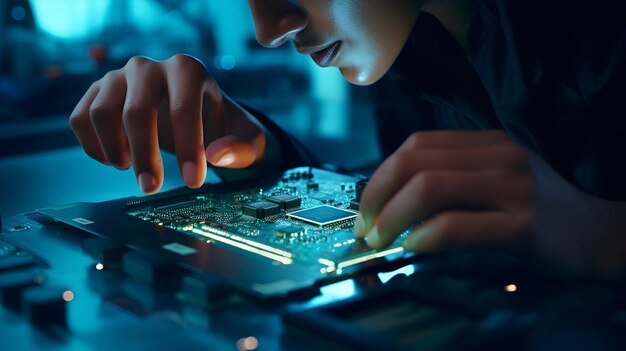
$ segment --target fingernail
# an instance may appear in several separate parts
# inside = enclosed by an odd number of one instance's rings
[[[138,181],[141,188],[143,192],[148,193],[152,191],[155,188],[156,184],[156,179],[151,174],[147,173],[141,173],[138,177]]]
[[[195,185],[197,181],[197,170],[196,166],[193,162],[189,161],[187,161],[183,163],[183,178],[184,182],[188,185]]]
[[[381,246],[381,239],[376,225],[369,232],[364,240],[366,240],[368,245],[373,248],[377,248]]]
[[[428,240],[430,232],[429,228],[423,228],[409,235],[402,244],[403,248],[408,251],[415,251],[413,252],[422,251],[429,251],[433,249],[433,243],[428,244]]]
[[[230,165],[235,162],[236,158],[236,156],[234,152],[230,150],[228,150],[224,152],[214,164],[216,166],[221,167],[225,167]]]
[[[361,238],[365,237],[366,233],[365,229],[365,224],[361,213],[360,212],[356,218],[355,217],[354,227],[354,231],[357,237]]]

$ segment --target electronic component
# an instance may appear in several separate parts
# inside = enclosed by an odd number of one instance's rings
[[[307,189],[310,190],[319,190],[319,183],[311,181],[307,183]]]
[[[348,208],[355,195],[351,190],[356,178],[324,170],[301,167],[286,171],[273,182],[208,185],[192,193],[186,189],[139,200],[135,198],[117,200],[94,205],[96,210],[81,204],[60,209],[45,209],[38,211],[54,219],[95,233],[121,245],[86,245],[86,251],[96,258],[101,267],[117,261],[126,248],[133,248],[136,252],[126,252],[121,262],[123,271],[134,278],[154,286],[170,286],[189,266],[197,273],[210,273],[226,279],[227,283],[261,296],[275,296],[306,288],[330,275],[347,275],[359,270],[364,262],[376,261],[393,266],[397,258],[410,255],[403,252],[401,243],[409,232],[402,233],[386,250],[378,251],[355,239],[352,230],[352,223],[357,214]],[[137,257],[147,253],[152,253],[168,258],[168,263],[152,257]],[[76,217],[88,219],[89,223],[76,222]],[[124,208],[121,213],[116,210],[121,202]],[[183,272],[173,268],[179,264]],[[168,250],[165,256],[161,248]]]
[[[304,234],[305,231],[303,227],[295,226],[287,226],[285,227],[281,227],[276,229],[275,234],[277,238],[293,239],[303,234]]]
[[[265,219],[265,218],[277,215],[280,213],[280,209],[279,205],[271,202],[265,201],[259,201],[257,202],[250,203],[243,206],[243,214],[259,219]]]
[[[278,204],[281,210],[290,210],[301,206],[301,200],[299,197],[288,195],[277,195],[266,198],[266,200]]]
[[[344,221],[355,218],[357,214],[353,212],[326,205],[320,206],[298,211],[288,214],[289,217],[293,218],[317,225],[322,226]]]
[[[350,201],[350,209],[352,210],[359,211],[360,209],[360,202],[354,201]]]
[[[357,181],[355,185],[356,191],[356,197],[355,201],[360,203],[362,195],[363,192],[369,181],[369,179],[362,179],[358,181]]]

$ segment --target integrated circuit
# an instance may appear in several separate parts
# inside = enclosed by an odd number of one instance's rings
[[[271,202],[265,201],[259,201],[250,203],[243,206],[243,214],[260,219],[264,219],[268,217],[278,215],[280,211],[279,205]]]
[[[323,226],[332,224],[355,218],[357,214],[353,212],[326,205],[315,207],[294,212],[287,214],[288,217],[296,219],[319,226]]]
[[[295,196],[283,194],[281,195],[277,195],[266,198],[267,201],[275,203],[279,205],[281,209],[286,210],[290,210],[301,206],[301,198]]]

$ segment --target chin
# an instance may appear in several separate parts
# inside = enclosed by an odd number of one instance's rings
[[[346,68],[340,68],[340,71],[343,77],[350,83],[356,85],[364,86],[371,85],[375,83],[383,77],[387,70],[372,70],[362,69],[351,67]]]

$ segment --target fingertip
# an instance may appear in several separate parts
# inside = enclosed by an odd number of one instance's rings
[[[107,161],[108,165],[110,165],[114,167],[119,170],[124,171],[130,169],[132,165],[130,158],[117,162],[111,162]]]
[[[183,164],[182,170],[182,174],[184,182],[190,187],[194,186],[197,182],[196,167],[194,163],[190,161],[185,161]]]
[[[365,237],[365,239],[368,245],[372,248],[376,249],[380,249],[384,247],[377,227],[375,226],[369,231]]]
[[[193,161],[185,161],[183,164],[182,171],[183,179],[186,185],[191,188],[199,188],[203,184],[206,177],[206,165],[202,163],[199,167]]]
[[[160,189],[160,185],[158,183],[156,179],[152,174],[145,172],[139,174],[138,178],[138,182],[141,189],[144,193],[148,194],[152,194],[156,193]]]
[[[359,213],[354,222],[354,232],[356,237],[359,238],[365,238],[367,233],[364,220],[363,221],[363,217],[361,213]]]
[[[251,143],[232,137],[224,137],[224,138],[216,140],[207,147],[205,152],[207,161],[214,167],[236,169],[246,168],[252,165],[257,160],[257,154],[255,148]]]
[[[419,252],[426,252],[435,251],[437,247],[433,233],[430,227],[423,227],[422,228],[418,228],[413,231],[409,235],[402,244],[402,246],[406,251]]]
[[[235,153],[232,148],[228,147],[215,152],[211,155],[207,148],[207,159],[209,163],[216,167],[228,167],[232,165],[232,164],[236,162],[237,157]]]

